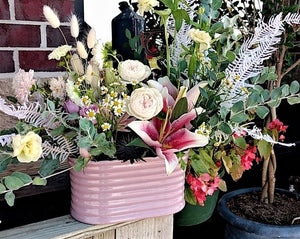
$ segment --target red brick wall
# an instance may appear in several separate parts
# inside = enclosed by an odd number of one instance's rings
[[[69,19],[74,10],[74,0],[0,0],[0,78],[10,78],[21,68],[27,71],[32,68],[37,74],[40,73],[45,75],[48,73],[52,75],[63,70],[57,67],[57,63],[54,61],[49,61],[47,58],[48,54],[56,47],[65,43],[58,29],[53,29],[44,18],[42,8],[43,10],[43,5],[49,5],[51,8],[56,10],[61,21],[61,27],[69,42],[67,43],[72,44],[69,34]]]

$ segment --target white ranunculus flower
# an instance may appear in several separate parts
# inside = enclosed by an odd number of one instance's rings
[[[193,41],[200,44],[200,49],[198,49],[202,52],[210,48],[211,37],[210,37],[209,33],[200,30],[195,28],[193,28],[189,30],[188,35]]]
[[[60,60],[61,57],[66,56],[66,54],[70,51],[72,47],[68,45],[63,45],[59,47],[54,50],[48,55],[48,59],[51,60],[51,59]]]
[[[15,157],[16,156],[19,162],[23,162],[27,163],[36,161],[41,157],[42,153],[42,140],[40,136],[32,131],[29,131],[25,136],[20,135],[20,134],[13,136],[12,140],[13,152],[13,157]]]
[[[134,90],[129,99],[127,103],[127,113],[141,120],[146,120],[150,119],[155,116],[162,110],[163,106],[163,98],[159,91],[157,89],[153,88],[146,88],[142,87],[135,90]]]
[[[127,61],[120,62],[118,68],[121,79],[126,83],[136,84],[145,79],[149,77],[151,73],[151,69],[146,65],[137,60],[125,60]]]

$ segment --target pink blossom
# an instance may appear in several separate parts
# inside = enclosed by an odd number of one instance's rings
[[[257,150],[256,146],[249,146],[248,144],[248,148],[244,151],[244,155],[241,156],[241,163],[243,166],[245,170],[247,170],[251,169],[252,165],[252,161],[255,160],[257,161],[258,159],[256,158],[256,154]]]
[[[187,182],[190,186],[190,190],[191,189],[199,204],[199,205],[204,206],[204,202],[206,201],[206,196],[208,195],[212,196],[214,192],[219,186],[220,179],[217,175],[216,177],[212,179],[210,175],[208,173],[204,173],[197,178],[196,178],[191,174],[190,173],[187,177]]]
[[[12,86],[15,96],[21,104],[24,104],[28,102],[28,97],[30,94],[30,90],[33,84],[35,84],[36,80],[36,79],[33,78],[34,72],[33,70],[29,70],[29,72],[25,72],[24,70],[20,69],[13,79]]]
[[[278,131],[278,133],[285,132],[286,132],[286,130],[288,126],[284,126],[282,122],[280,120],[276,119],[271,122],[270,123],[268,127],[268,129],[272,130],[275,129]]]

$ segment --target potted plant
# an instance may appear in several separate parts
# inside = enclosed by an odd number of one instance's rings
[[[46,185],[47,179],[65,171],[70,171],[72,196],[71,215],[78,220],[86,223],[97,224],[111,223],[172,214],[182,209],[184,205],[184,171],[178,163],[179,159],[185,160],[189,148],[202,146],[208,143],[208,137],[195,133],[190,123],[203,109],[193,107],[200,94],[198,86],[190,87],[179,80],[175,85],[169,81],[152,81],[159,89],[150,86],[149,78],[152,72],[149,66],[135,59],[124,60],[111,49],[111,43],[103,44],[99,42],[93,29],[88,31],[86,41],[79,41],[79,25],[77,17],[73,15],[70,21],[70,32],[76,43],[75,47],[67,43],[53,50],[48,56],[49,60],[56,60],[66,71],[66,75],[38,83],[32,70],[26,72],[20,69],[13,79],[12,87],[15,94],[7,99],[0,97],[0,111],[19,120],[15,127],[1,131],[1,155],[0,159],[1,171],[9,170],[11,164],[26,164],[32,162],[41,162],[36,174],[31,175],[21,172],[13,172],[1,178],[0,185],[0,192],[10,206],[14,205],[15,196],[14,191],[29,185]],[[46,4],[43,8],[44,16],[52,27],[61,30],[59,16]],[[69,160],[69,167],[59,171],[61,164]],[[143,141],[137,136],[147,128],[146,135],[142,135]],[[28,100],[36,95],[32,102]]]
[[[133,165],[143,164],[147,168],[150,161],[149,157],[154,157],[153,161],[163,163],[158,167],[167,177],[156,181],[150,192],[160,191],[160,197],[151,198],[149,202],[155,201],[155,205],[149,208],[169,209],[163,202],[170,202],[173,198],[167,192],[171,191],[180,196],[173,209],[163,212],[168,214],[180,211],[184,206],[185,202],[205,208],[206,199],[219,190],[226,191],[226,184],[221,175],[226,172],[236,181],[241,177],[244,171],[251,168],[253,160],[265,157],[271,145],[275,143],[287,145],[272,138],[268,133],[277,134],[275,130],[260,131],[260,121],[266,118],[269,112],[267,105],[278,106],[277,102],[288,98],[290,103],[299,103],[299,84],[296,80],[289,86],[280,86],[278,92],[271,93],[263,87],[267,79],[271,81],[276,79],[273,68],[263,66],[263,61],[271,56],[280,40],[279,36],[284,30],[282,23],[299,24],[299,14],[276,15],[271,22],[259,25],[262,32],[256,31],[253,37],[241,44],[243,37],[236,24],[237,17],[219,16],[222,1],[206,1],[200,4],[189,1],[146,1],[140,0],[137,6],[141,15],[155,15],[154,19],[158,19],[161,41],[157,42],[153,35],[144,42],[149,50],[161,53],[156,56],[148,55],[148,63],[132,60],[121,61],[117,53],[110,50],[109,44],[102,45],[96,43],[95,31],[88,32],[87,43],[77,42],[77,53],[72,51],[72,47],[67,45],[57,48],[49,55],[49,59],[57,59],[67,71],[66,77],[52,80],[42,86],[35,84],[31,71],[27,73],[20,71],[14,80],[17,101],[25,104],[16,108],[7,104],[1,97],[0,110],[24,121],[17,124],[15,129],[2,132],[1,140],[2,144],[1,152],[4,169],[9,164],[21,161],[41,160],[41,176],[33,178],[25,174],[16,173],[1,180],[0,189],[9,204],[13,204],[14,190],[29,184],[45,184],[47,177],[55,175],[59,162],[71,158],[71,176],[76,174],[80,179],[71,180],[73,190],[78,198],[74,199],[74,216],[79,207],[90,204],[84,197],[86,184],[79,190],[80,184],[88,173],[97,179],[90,191],[95,191],[95,185],[107,184],[103,180],[110,177],[111,172],[118,172],[119,166],[111,165],[101,173],[89,168],[96,161],[108,162],[127,161],[128,172]],[[28,103],[29,90],[42,93],[44,100],[41,107],[36,103]],[[46,6],[45,15],[52,27],[59,28],[59,19],[53,11]],[[71,33],[73,37],[78,38],[78,23],[75,16],[71,20]],[[122,206],[120,212],[125,208],[134,209],[141,195],[134,192],[131,203],[132,207]],[[145,176],[145,181],[155,181],[151,171],[130,181],[138,181]],[[173,190],[165,180],[174,178],[181,189]],[[119,186],[120,179],[118,177],[110,187]],[[107,203],[97,212],[105,211]],[[157,189],[167,185],[163,192]],[[114,67],[113,61],[117,62],[117,68]],[[92,197],[97,198],[103,191]],[[83,215],[84,221],[90,216]],[[19,83],[24,88],[16,88]],[[123,179],[128,174],[122,172]],[[183,199],[183,187],[185,183],[185,191]],[[141,206],[149,203],[142,201]],[[130,175],[140,170],[136,169]]]
[[[166,49],[166,57],[171,78],[187,77],[192,85],[201,82],[207,82],[201,88],[201,94],[196,105],[206,109],[192,123],[199,134],[208,135],[211,139],[206,146],[190,150],[188,161],[185,165],[186,171],[186,180],[185,199],[187,203],[185,208],[177,214],[179,218],[188,205],[202,205],[204,209],[206,200],[219,189],[226,190],[226,184],[220,175],[225,172],[229,174],[235,182],[242,177],[244,171],[250,169],[254,161],[264,161],[263,167],[266,169],[274,145],[292,146],[292,144],[282,142],[286,128],[274,115],[274,111],[284,99],[290,104],[299,104],[299,81],[294,81],[289,84],[280,84],[281,75],[274,65],[264,64],[275,52],[281,40],[280,36],[290,27],[299,24],[299,15],[288,13],[284,17],[282,13],[274,14],[266,24],[260,19],[253,33],[240,38],[245,29],[238,31],[236,22],[237,16],[230,18],[225,15],[219,18],[218,11],[222,5],[222,1],[204,2],[198,5],[191,2],[162,1],[166,9],[162,12],[156,11],[163,19],[164,30],[174,39],[170,46],[171,52],[178,53],[179,58],[174,59],[174,55],[169,56]],[[190,218],[197,214],[203,216],[193,208],[189,215],[184,218]],[[194,220],[193,222],[183,222],[182,225],[197,224]],[[210,217],[197,219],[200,224]],[[266,120],[269,114],[273,114],[273,118],[269,121]],[[299,62],[295,62],[288,70],[292,70]],[[179,72],[172,62],[181,67]],[[276,83],[279,84],[273,89],[269,88]],[[271,172],[270,176],[274,183],[274,178]],[[265,176],[267,171],[263,169]]]

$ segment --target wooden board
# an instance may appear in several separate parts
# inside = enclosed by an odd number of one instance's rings
[[[144,239],[172,239],[173,229],[173,215],[154,218],[150,218],[136,221],[113,224],[101,225],[92,225],[81,223],[75,220],[69,215],[56,218],[11,229],[2,231],[0,231],[0,238],[15,239],[51,239],[87,239],[91,238],[96,239]]]

